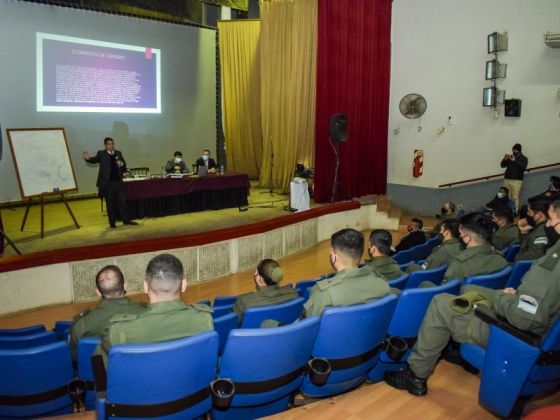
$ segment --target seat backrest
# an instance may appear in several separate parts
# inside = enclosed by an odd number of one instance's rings
[[[97,345],[101,343],[100,337],[87,337],[79,340],[78,345],[78,377],[83,380],[88,381],[93,381],[94,379],[91,362],[91,356],[93,355]]]
[[[503,269],[497,272],[489,274],[474,276],[469,277],[464,280],[464,285],[477,285],[493,289],[498,289],[503,288],[512,270],[511,266],[508,266]]]
[[[222,355],[225,344],[229,335],[232,330],[238,327],[238,319],[236,313],[231,312],[231,313],[213,319],[215,331],[219,334],[219,355]]]
[[[515,244],[509,246],[507,251],[504,256],[507,261],[510,262],[514,262],[516,257],[519,252],[520,248],[520,244]]]
[[[216,296],[214,300],[213,306],[218,306],[231,305],[235,303],[237,299],[237,296]]]
[[[404,290],[406,285],[407,284],[409,275],[408,274],[404,274],[393,280],[388,281],[389,286],[400,290]]]
[[[426,242],[426,244],[429,245],[430,249],[430,252],[436,247],[440,244],[441,244],[442,240],[441,236],[439,234],[429,238]]]
[[[438,267],[432,269],[415,271],[410,274],[408,280],[406,287],[408,289],[416,288],[419,287],[420,283],[424,281],[430,281],[436,284],[440,284],[447,269],[447,265],[444,264]]]
[[[59,340],[67,341],[68,337],[69,330],[71,327],[73,323],[72,321],[56,321],[55,325],[53,329],[54,332],[58,341]]]
[[[22,349],[45,345],[46,344],[53,343],[57,341],[55,333],[51,331],[28,335],[0,337],[0,349],[8,350],[9,349]]]
[[[233,304],[226,304],[228,305],[213,306],[212,308],[213,312],[212,314],[213,318],[216,318],[221,317],[228,314],[232,312],[232,310]]]
[[[411,248],[412,256],[414,261],[422,260],[426,258],[430,255],[432,249],[431,245],[426,242],[425,243],[417,245]]]
[[[300,297],[304,297],[305,295],[306,290],[311,288],[312,287],[317,283],[317,279],[314,279],[310,280],[303,280],[296,283],[295,288],[297,290],[300,295]]]
[[[389,336],[397,336],[405,338],[409,338],[416,337],[429,305],[433,297],[440,293],[446,293],[457,294],[460,288],[461,284],[460,280],[454,279],[443,285],[434,287],[406,289],[401,293],[388,329]]]
[[[0,337],[9,336],[13,336],[28,335],[40,333],[46,331],[44,324],[39,324],[22,328],[14,329],[0,329]]]
[[[8,405],[4,400],[0,407],[0,417],[35,417],[55,413],[59,414],[71,413],[72,405],[70,398],[65,392],[66,384],[74,377],[68,344],[63,342],[55,342],[50,344],[31,348],[15,350],[0,350],[0,394],[2,398],[13,397],[33,396],[37,399],[38,395],[50,391],[60,390],[60,394],[52,399],[38,403],[22,405]]]
[[[399,265],[408,263],[412,261],[413,261],[413,256],[412,252],[409,248],[408,250],[400,251],[392,255],[392,259],[396,261]]]
[[[298,298],[279,304],[248,308],[244,313],[242,321],[241,328],[259,328],[262,322],[269,319],[277,321],[282,325],[290,324],[299,318],[303,310],[304,298]]]
[[[108,375],[107,379],[106,408],[113,404],[120,404],[149,406],[173,401],[186,397],[206,388],[215,377],[219,339],[218,335],[214,330],[186,338],[159,343],[118,345],[111,348],[108,357]],[[201,403],[164,418],[177,419],[199,417],[209,411],[211,404],[209,395]]]
[[[522,260],[514,263],[512,267],[512,270],[506,282],[505,287],[511,287],[517,289],[521,283],[523,277],[530,268],[534,260]]]

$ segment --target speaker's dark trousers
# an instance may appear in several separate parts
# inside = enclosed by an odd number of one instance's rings
[[[102,194],[106,202],[107,212],[110,225],[115,224],[117,219],[119,219],[126,223],[130,221],[128,217],[126,205],[126,200],[123,181],[110,180],[102,192]]]

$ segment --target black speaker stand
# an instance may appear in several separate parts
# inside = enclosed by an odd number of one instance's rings
[[[268,191],[263,191],[259,193],[262,194],[270,194],[271,196],[275,193],[273,185],[273,179],[272,181],[274,162],[274,154],[273,143],[271,138],[269,138],[270,152],[269,174],[268,183],[267,181],[268,187]]]
[[[331,138],[329,138],[329,142],[330,142],[335,154],[336,162],[334,179],[332,192],[331,199],[331,203],[335,201],[338,190],[338,186],[339,168],[340,164],[339,147],[339,142],[337,141],[336,140],[334,145],[333,142]]]

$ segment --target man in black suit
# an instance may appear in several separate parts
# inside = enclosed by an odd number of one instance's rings
[[[128,173],[125,161],[121,152],[114,149],[114,140],[109,137],[104,139],[105,150],[99,150],[95,156],[90,156],[89,152],[83,152],[83,156],[86,162],[94,164],[99,162],[99,171],[96,185],[99,189],[100,196],[104,198],[106,202],[109,223],[111,228],[116,228],[116,221],[119,217],[125,225],[137,225],[137,223],[129,219],[126,209],[126,200],[122,181],[123,175]]]
[[[426,234],[422,231],[423,227],[423,223],[421,219],[413,218],[407,227],[407,235],[404,236],[396,247],[396,251],[403,251],[412,248],[412,247],[426,242]]]
[[[208,149],[204,149],[202,155],[202,157],[197,160],[196,163],[197,171],[199,166],[206,166],[208,170],[208,173],[213,174],[217,173],[216,172],[217,166],[215,161],[211,158],[210,157],[210,152]]]

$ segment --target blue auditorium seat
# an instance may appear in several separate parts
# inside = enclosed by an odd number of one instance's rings
[[[86,381],[87,389],[84,403],[87,410],[95,410],[95,393],[93,387],[94,377],[91,362],[91,356],[93,355],[97,345],[101,343],[100,337],[87,337],[79,340],[78,345],[77,376],[82,380]]]
[[[408,281],[409,274],[404,274],[399,277],[395,279],[391,280],[388,281],[389,286],[400,290],[404,290]]]
[[[479,401],[481,405],[500,416],[505,417],[514,415],[521,416],[524,403],[528,397],[542,395],[556,391],[560,385],[560,320],[556,320],[549,332],[542,339],[529,332],[519,330],[509,324],[503,318],[499,318],[479,307],[475,313],[484,320],[491,324],[487,348],[485,349],[475,344],[461,344],[461,353],[462,357],[481,370],[481,382],[479,390]]]
[[[499,289],[503,288],[506,282],[509,277],[512,270],[511,266],[506,266],[505,268],[499,271],[494,273],[475,276],[467,277],[464,281],[464,286],[469,285],[476,285],[485,287],[493,289]]]
[[[408,263],[413,261],[413,256],[412,252],[409,248],[408,250],[400,251],[392,255],[392,259],[396,261],[399,265]]]
[[[520,249],[520,245],[518,244],[513,244],[515,245],[511,245],[504,250],[503,253],[504,257],[508,262],[513,263]]]
[[[413,261],[409,261],[409,262],[403,264],[399,264],[401,271],[406,272],[407,272],[408,267],[412,264],[416,262]]]
[[[230,312],[230,313],[217,318],[213,319],[215,331],[219,334],[219,355],[222,355],[228,336],[232,330],[238,327],[238,319],[236,313]]]
[[[41,333],[46,331],[44,324],[39,324],[27,327],[15,329],[0,329],[0,337],[10,336],[29,335],[34,334]]]
[[[399,361],[394,361],[388,356],[386,351],[381,352],[378,363],[374,367],[368,374],[368,380],[372,382],[377,382],[382,381],[385,372],[399,370],[405,367],[405,362],[416,340],[420,327],[433,296],[442,293],[458,294],[461,286],[461,282],[457,278],[443,285],[427,288],[421,288],[407,289],[402,292],[397,303],[396,308],[388,328],[388,336],[399,337],[403,338],[407,343],[409,349]]]
[[[313,358],[327,359],[331,365],[332,371],[326,382],[322,385],[317,385],[313,383],[309,375],[305,375],[304,381],[300,389],[305,396],[314,397],[325,397],[342,393],[357,387],[365,381],[368,373],[377,363],[397,302],[397,295],[391,294],[380,299],[364,304],[349,306],[328,308],[324,311],[319,332],[312,354]]]
[[[506,288],[511,287],[516,289],[520,286],[521,280],[525,274],[530,268],[534,260],[522,260],[514,263],[512,267],[512,270],[506,283],[504,287]]]
[[[447,265],[444,264],[440,266],[432,269],[414,271],[409,275],[408,282],[406,288],[409,289],[414,288],[418,288],[421,282],[426,281],[430,281],[435,284],[441,284],[441,282],[447,269]]]
[[[66,391],[66,384],[73,378],[73,373],[68,344],[63,342],[56,342],[31,348],[15,350],[0,350],[0,417],[7,418],[50,416],[68,414],[72,412],[72,402]],[[27,403],[23,400],[27,398]]]
[[[303,280],[296,283],[295,288],[300,296],[300,297],[304,297],[305,295],[306,290],[312,287],[317,283],[318,279],[317,278],[315,279],[307,280]]]
[[[236,302],[237,298],[237,296],[216,296],[214,300],[213,306],[219,306],[232,305]]]
[[[232,310],[233,304],[228,304],[226,305],[214,306],[212,307],[213,311],[212,315],[214,319],[215,318],[221,317],[228,314],[232,312]]]
[[[242,320],[241,328],[259,328],[264,320],[273,320],[277,321],[282,325],[290,324],[299,318],[303,310],[304,298],[298,298],[279,304],[256,307],[252,307],[245,310]]]
[[[210,300],[206,299],[204,300],[198,301],[197,304],[204,304],[202,305],[212,306],[212,304]]]
[[[235,329],[230,334],[220,363],[219,378],[229,378],[236,386],[236,391],[228,408],[212,408],[212,419],[254,419],[274,414],[288,409],[293,395],[301,385],[305,367],[310,357],[319,330],[320,322],[319,317],[312,317],[289,325],[276,328],[254,329]]]
[[[72,321],[56,321],[55,325],[53,329],[54,332],[56,336],[57,340],[67,341],[68,339],[69,330],[71,327],[73,323]]]
[[[412,253],[412,257],[414,261],[423,260],[425,259],[430,255],[433,248],[432,247],[428,242],[424,242],[426,243],[420,244],[415,246],[410,249]]]
[[[57,340],[55,333],[52,331],[48,331],[50,332],[45,332],[27,335],[11,336],[0,336],[0,349],[6,350],[11,349],[21,349],[34,347],[56,342]]]
[[[438,234],[430,238],[426,241],[426,244],[428,244],[430,248],[430,253],[435,248],[440,245],[442,241],[442,237]]]
[[[202,416],[210,410],[211,400],[208,391],[208,384],[215,378],[219,338],[215,330],[190,337],[166,342],[147,344],[132,344],[118,345],[111,348],[108,356],[107,383],[106,392],[98,392],[96,407],[97,419],[138,417],[139,414],[121,411],[130,407],[140,412],[142,418],[147,416],[173,420],[195,418]],[[167,404],[177,402],[182,399],[184,403],[172,408]]]

